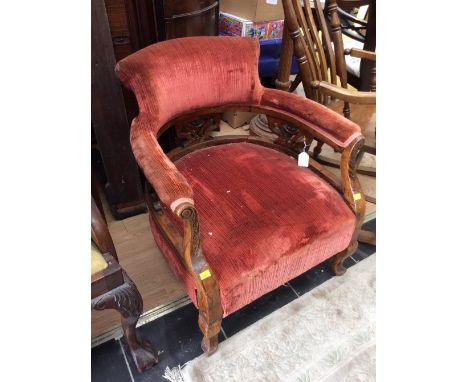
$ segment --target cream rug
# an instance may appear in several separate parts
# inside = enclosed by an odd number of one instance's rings
[[[375,254],[349,269],[343,277],[335,277],[228,339],[220,344],[216,353],[209,357],[203,355],[189,362],[182,368],[167,369],[165,379],[176,382],[266,382],[286,381],[303,382],[368,382],[375,381]]]

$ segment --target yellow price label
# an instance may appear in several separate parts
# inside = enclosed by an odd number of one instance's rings
[[[211,274],[209,269],[206,269],[206,270],[200,273],[199,275],[201,280],[203,280],[207,278],[211,277]]]
[[[357,194],[353,194],[353,197],[354,201],[357,201],[361,199],[361,193],[355,193]]]

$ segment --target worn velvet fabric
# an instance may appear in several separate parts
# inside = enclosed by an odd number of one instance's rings
[[[338,193],[324,181],[307,169],[298,167],[295,159],[271,149],[247,143],[236,143],[202,149],[186,156],[176,162],[176,166],[194,191],[194,198],[199,216],[202,250],[213,271],[218,278],[224,315],[228,315],[342,250],[348,246],[355,226],[355,217]],[[153,227],[157,243],[171,266],[184,283],[192,300],[196,302],[194,284],[191,276],[180,263],[177,256],[167,245],[157,230]],[[167,214],[182,233],[180,220],[167,209]]]
[[[303,97],[287,92],[274,89],[265,88],[262,97],[261,106],[281,110],[288,113],[292,117],[298,119],[307,124],[313,125],[315,130],[334,143],[339,147],[345,147],[357,137],[361,135],[361,131],[358,125],[335,112],[331,112],[327,107]]]
[[[359,127],[341,116],[310,100],[262,87],[258,77],[259,42],[255,39],[226,37],[191,37],[161,42],[141,50],[119,62],[116,71],[123,84],[134,92],[139,106],[139,115],[132,123],[130,137],[133,151],[137,161],[160,198],[174,224],[181,230],[180,221],[173,213],[178,205],[186,201],[193,202],[199,214],[202,249],[213,271],[219,279],[222,307],[225,316],[239,309],[255,299],[346,248],[350,242],[355,222],[355,217],[337,192],[307,169],[298,167],[295,160],[273,150],[250,144],[231,144],[208,148],[187,155],[174,164],[167,157],[157,142],[156,134],[166,123],[179,116],[207,108],[221,106],[251,106],[283,113],[303,126],[333,142],[335,146],[344,148],[361,133]],[[155,240],[174,271],[182,280],[189,295],[196,305],[195,282],[152,223]]]
[[[139,106],[139,116],[132,121],[131,134],[131,144],[136,159],[146,176],[157,192],[162,201],[174,210],[181,202],[193,200],[193,192],[186,180],[167,157],[158,144],[155,135],[164,124],[174,118],[203,108],[234,105],[263,107],[273,110],[280,110],[299,120],[313,131],[317,131],[340,147],[345,147],[352,139],[360,134],[360,128],[343,117],[312,101],[289,94],[263,88],[258,77],[259,42],[255,39],[247,38],[202,36],[169,40],[152,45],[133,54],[120,61],[116,67],[116,71],[123,84],[134,92]]]

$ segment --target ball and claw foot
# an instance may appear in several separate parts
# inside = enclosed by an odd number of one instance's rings
[[[141,372],[151,367],[158,362],[158,356],[154,354],[152,347],[148,342],[139,341],[136,332],[136,325],[138,320],[142,313],[143,307],[143,302],[140,294],[136,286],[124,271],[122,272],[124,283],[108,292],[95,298],[91,302],[92,308],[97,310],[114,309],[120,313],[124,338],[130,350],[132,357],[139,372]]]
[[[130,350],[133,359],[137,368],[140,373],[150,368],[159,362],[159,358],[157,354],[155,354],[151,346],[147,341],[142,342],[140,347],[136,348],[137,349]]]

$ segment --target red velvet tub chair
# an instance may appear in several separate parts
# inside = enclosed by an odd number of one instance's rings
[[[148,181],[146,195],[151,227],[155,240],[173,271],[185,286],[188,294],[199,311],[199,325],[203,333],[202,349],[209,354],[217,349],[221,319],[329,258],[335,274],[344,274],[343,261],[356,250],[359,231],[364,218],[365,202],[356,173],[360,149],[364,142],[359,126],[316,102],[289,93],[262,87],[258,75],[259,42],[255,39],[227,37],[191,37],[160,42],[130,55],[117,64],[116,72],[123,84],[134,92],[139,106],[139,115],[133,120],[130,138],[134,154]],[[264,113],[270,118],[279,138],[274,141],[252,136],[199,137],[168,153],[164,153],[157,139],[167,128],[217,113],[236,110]],[[296,158],[314,139],[326,143],[341,153],[341,180],[332,177],[315,162],[309,159],[309,167],[299,167]]]

